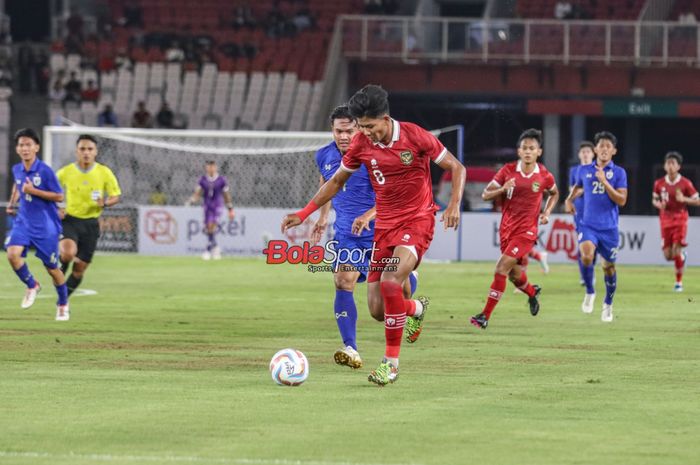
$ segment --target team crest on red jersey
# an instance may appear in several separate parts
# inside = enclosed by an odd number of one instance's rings
[[[540,188],[541,187],[539,182],[533,182],[532,187],[532,191],[535,192],[539,192]]]
[[[401,162],[405,165],[410,165],[414,159],[413,155],[411,151],[404,151],[400,153],[400,158]]]

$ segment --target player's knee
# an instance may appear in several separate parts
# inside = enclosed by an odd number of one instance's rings
[[[334,275],[335,288],[338,290],[350,291],[351,293],[354,289],[355,285],[355,280],[350,277],[340,274]]]
[[[376,305],[370,305],[369,310],[370,310],[370,314],[374,320],[381,322],[384,321],[384,312],[383,305],[379,304],[374,304]]]

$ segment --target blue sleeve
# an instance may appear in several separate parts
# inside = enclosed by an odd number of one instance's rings
[[[45,179],[45,187],[44,185],[46,191],[50,191],[56,193],[63,193],[63,189],[61,187],[57,177],[53,170],[47,165],[45,171],[44,175],[41,177]]]
[[[576,176],[578,169],[578,167],[573,167],[570,169],[569,176],[569,186],[574,186],[576,181]]]
[[[614,184],[615,189],[622,188],[628,189],[626,188],[628,187],[626,171],[622,168],[620,168],[615,179],[616,180],[615,185]]]
[[[583,175],[582,171],[583,171],[581,166],[577,167],[576,167],[571,186],[579,187],[583,187],[582,176]]]
[[[322,149],[317,151],[315,155],[315,159],[318,171],[322,176],[323,156],[323,151]]]

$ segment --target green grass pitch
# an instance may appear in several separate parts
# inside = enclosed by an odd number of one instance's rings
[[[383,350],[383,326],[368,317],[364,284],[357,287],[359,345],[366,367],[356,371],[334,365],[331,354],[340,344],[332,310],[333,288],[330,274],[311,274],[300,266],[272,266],[254,258],[205,262],[195,258],[156,258],[133,256],[98,256],[82,285],[99,293],[72,299],[70,323],[54,322],[55,294],[46,274],[34,257],[28,263],[44,286],[41,298],[28,312],[18,308],[24,290],[6,263],[0,269],[0,464],[39,465],[136,464],[239,464],[243,465],[546,464],[697,464],[700,449],[700,268],[686,270],[684,294],[672,293],[673,268],[619,266],[614,324],[599,321],[604,285],[598,269],[596,313],[584,316],[580,310],[582,294],[575,266],[555,265],[546,277],[532,264],[530,278],[544,287],[539,317],[530,317],[524,296],[507,291],[485,332],[467,325],[469,316],[480,311],[492,277],[493,263],[422,264],[418,291],[431,297],[432,303],[421,339],[414,345],[403,344],[399,382],[383,389],[367,383],[367,372],[379,363]],[[303,350],[310,362],[310,377],[304,385],[295,388],[275,386],[267,367],[272,354],[285,346]]]

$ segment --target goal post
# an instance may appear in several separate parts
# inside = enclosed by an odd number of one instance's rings
[[[319,173],[314,156],[317,150],[333,140],[330,132],[234,131],[141,129],[132,128],[102,128],[71,125],[44,127],[43,159],[55,170],[76,161],[76,141],[80,134],[94,135],[98,142],[97,161],[111,168],[120,183],[122,195],[119,207],[105,209],[100,221],[103,233],[97,248],[103,251],[136,251],[143,254],[186,255],[199,253],[204,249],[206,237],[201,208],[185,206],[205,168],[205,161],[216,161],[220,173],[228,179],[236,214],[235,220],[229,221],[223,216],[220,225],[222,249],[225,255],[259,255],[267,240],[283,237],[278,230],[282,215],[304,206],[319,188]],[[432,132],[457,156],[462,160],[460,127],[449,127]],[[307,239],[306,230],[302,226],[286,238],[292,242]]]

